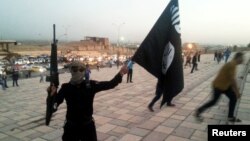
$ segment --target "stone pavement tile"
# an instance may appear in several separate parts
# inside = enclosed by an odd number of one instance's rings
[[[6,124],[0,123],[0,128],[4,127],[5,125]]]
[[[118,126],[111,131],[113,131],[117,133],[124,134],[126,134],[130,129],[124,127]]]
[[[167,134],[171,134],[174,130],[175,128],[168,127],[160,125],[161,126],[159,126],[155,129],[153,130],[155,131]]]
[[[178,120],[170,118],[166,120],[162,125],[169,127],[175,128],[179,126],[182,121],[180,120]]]
[[[19,121],[30,118],[30,116],[26,115],[19,115],[14,117],[11,119],[18,121]]]
[[[238,112],[237,116],[240,117],[241,117],[242,120],[249,120],[250,114],[250,113],[244,112],[245,113],[241,112]]]
[[[8,130],[4,132],[6,135],[14,136],[14,135],[19,133],[23,131],[19,129],[11,129],[13,130]]]
[[[109,123],[114,125],[121,126],[125,127],[126,126],[130,123],[129,122],[124,120],[115,119],[109,122]]]
[[[180,126],[178,127],[173,131],[171,135],[173,135],[185,138],[190,138],[192,134],[193,134],[195,130],[190,128]]]
[[[239,107],[238,112],[245,113],[250,113],[250,112],[249,108],[240,108]]]
[[[42,136],[43,139],[49,140],[53,140],[61,137],[63,133],[63,130],[57,130],[59,129],[55,130]]]
[[[195,141],[207,141],[207,135],[203,137],[192,136],[191,139]]]
[[[193,111],[198,107],[196,106],[184,106],[180,108],[183,110],[188,110]]]
[[[106,139],[103,141],[118,141],[119,139],[120,138],[113,136],[111,136]],[[100,141],[101,141],[101,140],[100,139]]]
[[[22,126],[29,124],[30,123],[32,123],[28,120],[24,120],[16,123],[19,125]]]
[[[240,108],[243,108],[250,109],[249,104],[250,103],[243,104],[245,103],[241,103],[240,106]]]
[[[205,118],[203,122],[204,122],[209,125],[210,124],[219,124],[221,120],[211,119]]]
[[[48,141],[41,138],[36,138],[30,141]]]
[[[123,106],[119,108],[122,108],[117,111],[113,113],[117,114],[125,114],[129,112],[129,110],[125,109],[123,109]]]
[[[109,135],[114,136],[120,138],[122,135],[123,137],[123,134],[116,132],[112,130],[106,133]]]
[[[42,133],[48,133],[54,130],[54,128],[52,128],[49,126],[39,126],[33,129],[35,130]]]
[[[226,121],[227,119],[227,113],[223,114],[214,114],[213,119],[218,120],[222,120]]]
[[[182,97],[178,99],[179,101],[188,102],[192,99],[191,98],[183,97]]]
[[[97,108],[96,112],[98,115],[105,116],[110,114],[114,112],[112,111],[108,111],[104,109],[99,109]]]
[[[104,133],[106,133],[112,130],[118,126],[114,125],[108,123],[106,124],[105,124],[97,128],[97,131]]]
[[[8,118],[1,116],[0,118],[0,122],[2,122],[8,119]]]
[[[134,135],[130,134],[126,134],[126,135],[122,137],[119,141],[140,141],[142,137],[141,137]]]
[[[24,139],[23,138],[33,134],[38,133],[34,130],[26,130],[24,131],[14,135],[13,136],[20,139]]]
[[[189,141],[189,139],[176,136],[172,135],[168,136],[165,140],[166,141]]]
[[[148,114],[144,112],[133,111],[131,111],[127,114],[130,114],[136,116],[144,117],[144,119],[147,114],[148,116]]]
[[[144,138],[143,137],[143,141],[162,141],[169,135],[164,133],[158,132],[152,131],[154,132],[152,132]]]
[[[110,138],[110,135],[103,133],[97,131],[97,136],[98,140],[102,141],[108,138],[109,136]]]
[[[160,123],[161,122],[151,121],[153,120],[148,120],[146,121],[140,125],[138,126],[141,128],[151,130],[158,126]]]
[[[192,129],[203,130],[205,130],[207,125],[202,125],[204,124],[189,122],[185,121],[181,123],[180,126],[185,127]]]
[[[10,131],[18,127],[18,125],[16,124],[9,124],[11,125],[4,126],[0,128],[0,132],[5,132]]]
[[[116,118],[120,116],[121,116],[121,114],[113,113],[109,114],[104,116],[110,118]],[[97,115],[98,115],[98,114],[97,113]]]
[[[173,115],[175,113],[173,112],[168,112],[164,110],[165,111],[161,111],[156,114],[156,116],[160,117],[167,118]]]
[[[137,124],[135,123],[140,123],[145,120],[145,117],[139,116],[135,116],[130,119],[127,121]],[[154,120],[153,119],[153,121],[154,121]]]
[[[150,120],[158,122],[163,122],[166,118],[155,116],[153,116],[153,117],[148,120]]]
[[[24,130],[30,129],[38,126],[38,124],[36,123],[30,123],[19,127],[19,129]]]
[[[200,130],[196,130],[192,136],[198,137],[202,138],[207,137],[207,132],[202,131]]]
[[[2,141],[19,141],[21,140],[10,136],[2,139],[0,140]]]
[[[133,115],[127,114],[123,114],[119,117],[117,117],[117,119],[124,120],[128,120],[132,118],[133,117],[135,116]]]
[[[32,134],[27,136],[27,137],[33,139],[41,136],[45,133],[38,132],[36,132]]]
[[[200,104],[192,100],[191,101],[185,104],[184,107],[196,107]]]
[[[2,121],[2,123],[4,123],[6,125],[14,124],[18,121],[16,121],[12,119],[8,118],[7,120]]]
[[[214,114],[209,113],[205,112],[206,113],[202,113],[202,116],[205,118],[210,118],[210,119],[214,117]]]
[[[132,128],[129,132],[131,134],[136,135],[142,137],[147,135],[150,131],[151,130],[141,129],[143,128],[134,127],[136,128]]]
[[[100,116],[95,115],[94,117],[95,121],[95,123],[102,125],[107,123],[113,119],[111,118]]]
[[[0,134],[0,139],[2,139],[8,136],[8,135],[1,133]]]
[[[176,115],[175,114],[170,117],[170,118],[178,120],[182,120],[186,119],[186,116]]]

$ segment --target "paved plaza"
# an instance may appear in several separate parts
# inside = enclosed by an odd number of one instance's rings
[[[196,121],[193,115],[196,108],[210,99],[211,87],[211,83],[218,71],[224,63],[224,60],[219,64],[213,60],[213,55],[201,55],[201,61],[198,65],[199,70],[191,74],[191,68],[187,67],[184,71],[185,88],[173,101],[177,107],[169,107],[163,106],[163,108],[159,109],[161,99],[154,106],[155,112],[151,112],[147,109],[147,105],[155,95],[155,88],[157,80],[141,67],[136,64],[134,65],[133,83],[126,83],[126,76],[123,77],[123,82],[115,88],[110,90],[101,92],[96,94],[94,105],[94,117],[98,136],[98,140],[103,141],[207,141],[207,124],[227,124],[228,99],[223,95],[217,105],[206,111],[203,115],[205,118],[203,122]],[[40,78],[23,79],[19,81],[20,87],[12,87],[12,82],[8,82],[9,88],[4,91],[0,89],[0,141],[61,141],[66,108],[65,102],[61,105],[55,114],[49,126],[45,126],[45,122],[44,118],[46,106],[46,98],[47,94],[46,89],[50,83],[39,83]],[[244,74],[246,65],[240,65],[238,68],[238,78],[243,94],[241,100],[238,102],[237,115],[243,122],[239,124],[250,124],[250,72],[246,78]],[[91,79],[102,81],[103,80],[110,80],[119,71],[115,65],[114,67],[101,69],[100,72],[92,69]],[[61,84],[69,81],[70,75],[69,73],[60,74],[60,82]]]

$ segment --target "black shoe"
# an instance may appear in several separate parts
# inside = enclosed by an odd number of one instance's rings
[[[241,120],[235,117],[228,117],[228,121],[231,122],[241,122]]]
[[[152,106],[148,106],[149,111],[154,112],[153,107]]]
[[[200,112],[197,110],[194,115],[197,121],[202,122],[203,121],[203,117],[202,117]]]

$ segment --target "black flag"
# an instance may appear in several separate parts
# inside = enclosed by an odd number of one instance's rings
[[[132,60],[136,62],[143,67],[150,73],[156,77],[163,82],[163,88],[164,92],[162,101],[161,106],[169,100],[167,99],[171,99],[179,93],[181,92],[184,86],[183,70],[182,61],[182,54],[180,34],[180,24],[179,9],[178,0],[171,0],[168,5],[151,30],[138,49],[132,59]]]

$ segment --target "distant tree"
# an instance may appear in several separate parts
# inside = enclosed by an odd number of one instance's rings
[[[233,51],[237,51],[238,46],[236,45],[233,46]]]
[[[246,46],[249,48],[250,48],[250,43]]]

